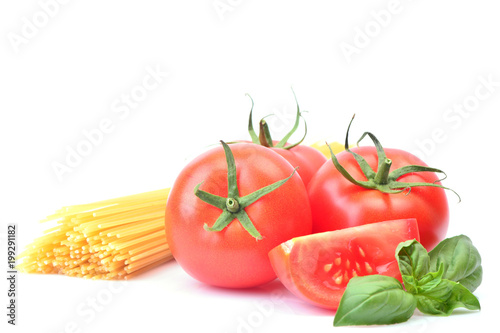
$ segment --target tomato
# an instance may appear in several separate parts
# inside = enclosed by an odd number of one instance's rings
[[[384,193],[378,190],[364,188],[349,181],[338,171],[333,163],[325,163],[315,175],[309,185],[308,190],[313,218],[313,232],[321,232],[352,227],[384,220],[407,218],[416,218],[419,225],[421,243],[429,251],[445,238],[448,227],[449,215],[448,203],[444,189],[436,187],[412,187],[410,191],[406,190],[400,193]],[[396,149],[385,149],[386,156],[391,160],[393,169],[411,165],[426,166],[419,158],[405,151]],[[338,161],[354,179],[367,180],[354,157],[349,152],[345,151],[336,155]],[[435,172],[415,172],[398,177],[398,181],[408,183],[435,183],[439,180]],[[353,148],[352,151],[362,156],[373,170],[377,170],[378,160],[376,147],[365,147]]]
[[[288,149],[274,147],[270,148],[272,150],[282,156],[294,167],[298,167],[297,171],[302,179],[306,188],[314,175],[318,170],[327,160],[323,154],[317,150],[311,147],[303,145],[298,145],[288,150]]]
[[[176,179],[168,197],[165,218],[167,240],[174,258],[187,273],[196,279],[205,283],[221,287],[240,288],[256,286],[273,280],[276,276],[269,262],[268,253],[272,248],[293,237],[310,234],[312,227],[311,213],[306,189],[300,177],[285,159],[271,150],[254,144],[239,143],[210,150],[197,157],[184,168]],[[280,186],[243,208],[244,198],[248,198],[258,191],[264,190],[266,186],[285,181]],[[201,199],[220,201],[226,206],[216,207]],[[228,225],[217,228],[223,219]],[[232,185],[237,185],[236,191]]]
[[[294,238],[281,244],[269,252],[271,263],[279,279],[287,289],[300,298],[315,305],[329,309],[337,309],[341,298],[349,280],[355,276],[378,274],[389,276],[402,280],[395,254],[398,244],[407,240],[419,239],[418,225],[415,219],[403,219],[376,223],[335,231],[320,233]]]

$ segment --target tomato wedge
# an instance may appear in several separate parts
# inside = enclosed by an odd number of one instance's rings
[[[395,251],[399,243],[413,239],[419,240],[418,226],[416,219],[401,219],[370,224],[338,230],[297,237],[281,244],[270,251],[269,255],[272,266],[278,277],[285,287],[297,296],[315,305],[329,309],[337,309],[350,277],[378,274],[394,277],[402,281],[395,255]]]

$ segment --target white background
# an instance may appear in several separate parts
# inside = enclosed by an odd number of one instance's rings
[[[7,223],[18,223],[18,243],[23,248],[46,228],[37,222],[62,206],[89,202],[169,187],[185,163],[217,140],[248,139],[246,123],[250,105],[246,92],[255,100],[255,120],[272,113],[277,115],[272,122],[279,136],[291,124],[295,106],[290,87],[294,89],[308,121],[308,143],[324,139],[342,141],[351,115],[357,113],[352,130],[352,141],[364,131],[375,132],[384,146],[405,149],[420,154],[429,165],[445,170],[449,177],[444,183],[461,194],[462,202],[449,192],[451,218],[448,236],[467,233],[483,256],[484,282],[475,293],[483,306],[480,312],[458,311],[449,318],[415,315],[408,323],[369,330],[396,332],[438,332],[459,329],[483,329],[496,321],[499,294],[496,279],[499,274],[495,232],[498,222],[498,134],[500,98],[500,46],[498,37],[500,5],[495,1],[273,1],[230,0],[180,1],[67,1],[3,1],[0,7],[0,149],[2,261],[6,261],[5,231]],[[0,293],[1,332],[55,332],[164,331],[185,332],[197,329],[210,332],[338,331],[332,327],[333,314],[310,306],[295,298],[277,281],[253,290],[220,290],[197,283],[172,262],[125,284],[83,280],[61,276],[18,275],[18,326],[6,325],[7,287],[3,276]],[[91,151],[59,178],[53,168],[54,163],[65,163],[69,149],[76,149],[103,121],[113,125]],[[123,96],[139,93],[149,70],[161,72],[155,88],[124,109]],[[114,295],[93,312],[89,311],[88,299],[110,294]],[[350,327],[349,332],[367,329]]]

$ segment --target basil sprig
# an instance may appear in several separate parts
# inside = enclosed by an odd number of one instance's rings
[[[378,275],[356,277],[350,280],[347,286],[334,319],[334,326],[394,324],[407,321],[413,314],[416,307],[424,314],[448,316],[457,308],[465,308],[471,310],[480,310],[480,305],[478,300],[472,293],[480,284],[482,280],[482,269],[480,255],[467,236],[461,235],[446,239],[428,253],[418,241],[412,240],[400,243],[396,251],[396,255],[404,286],[395,278]]]

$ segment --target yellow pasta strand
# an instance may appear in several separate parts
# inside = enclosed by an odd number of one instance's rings
[[[18,257],[21,262],[16,266],[19,271],[29,273],[52,274],[61,274],[88,279],[129,279],[173,259],[166,239],[164,227],[164,212],[169,189],[163,189],[86,204],[63,207],[41,222],[55,221],[56,225],[44,231],[44,235],[34,240]]]

